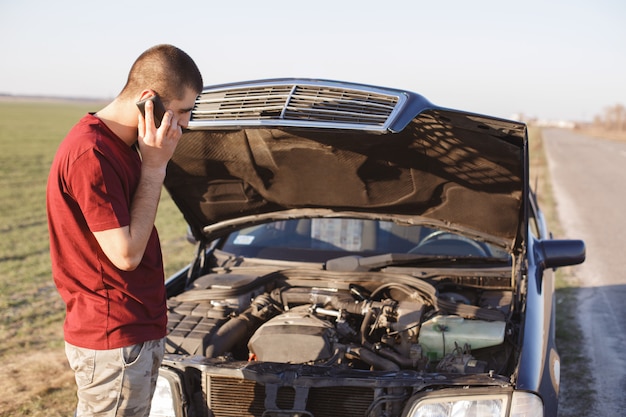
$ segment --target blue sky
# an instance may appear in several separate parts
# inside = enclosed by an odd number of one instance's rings
[[[121,90],[133,60],[148,47],[160,43],[172,43],[189,53],[197,61],[206,85],[259,78],[290,77],[330,78],[411,90],[421,94],[437,105],[503,117],[519,113],[547,119],[589,120],[613,104],[626,104],[626,3],[622,0],[567,1],[447,0],[367,0],[161,1],[0,0],[0,94],[112,98]]]

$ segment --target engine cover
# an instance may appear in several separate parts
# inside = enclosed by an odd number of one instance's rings
[[[336,333],[332,324],[319,318],[308,312],[308,309],[296,309],[290,311],[275,317],[262,325],[249,340],[248,347],[251,353],[253,353],[258,361],[264,361],[286,363],[306,363],[329,358],[333,353],[332,345],[336,338]]]

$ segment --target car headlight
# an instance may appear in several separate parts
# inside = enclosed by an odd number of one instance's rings
[[[408,407],[405,417],[528,417],[543,417],[543,404],[540,398],[532,393],[522,392],[514,392],[490,393],[482,390],[469,392],[460,396],[458,390],[443,390],[437,392],[415,397],[413,401]]]
[[[150,417],[178,417],[182,415],[182,393],[180,379],[174,371],[163,368],[160,368],[155,390],[151,404]]]

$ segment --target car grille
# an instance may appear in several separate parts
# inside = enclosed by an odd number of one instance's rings
[[[264,405],[265,393],[265,387],[252,381],[235,378],[211,376],[208,391],[208,404],[214,417],[243,417],[250,416],[261,417],[266,410]],[[309,389],[306,409],[312,416],[321,417],[341,416],[348,417],[365,415],[374,398],[374,389],[363,387],[313,387]],[[291,410],[294,406],[295,391],[287,386],[278,390],[276,403],[281,410]]]
[[[266,83],[241,85],[213,90],[209,89],[200,94],[193,110],[189,128],[214,125],[223,126],[251,126],[255,125],[324,127],[331,128],[346,128],[372,130],[383,130],[387,128],[405,98],[401,93],[366,88],[348,88],[338,84],[315,82],[306,83]]]

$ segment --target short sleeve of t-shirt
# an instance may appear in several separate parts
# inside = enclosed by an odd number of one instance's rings
[[[72,171],[80,174],[71,176],[68,180],[68,190],[79,206],[90,230],[94,232],[102,231],[126,226],[130,224],[130,214],[128,188],[110,161],[102,154],[96,150],[90,149],[81,155],[75,162]]]

